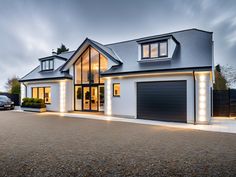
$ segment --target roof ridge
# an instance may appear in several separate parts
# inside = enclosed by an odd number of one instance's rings
[[[147,38],[151,38],[160,36],[171,35],[171,34],[183,32],[188,31],[194,30],[203,32],[208,33],[212,33],[210,34],[214,33],[209,31],[199,29],[197,28],[191,28],[187,29],[181,30],[169,32],[168,33],[164,33],[156,35],[142,37],[128,40],[120,41],[112,43],[105,44],[104,46],[106,46],[106,47],[110,45],[113,45],[123,43],[134,41],[141,40],[143,40]]]

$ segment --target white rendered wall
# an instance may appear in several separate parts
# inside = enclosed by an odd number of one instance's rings
[[[210,123],[211,117],[211,91],[212,83],[210,75],[210,72],[197,72],[195,79],[195,89],[196,87],[195,100],[194,98],[194,81],[192,73],[183,75],[184,74],[166,75],[146,76],[127,77],[107,78],[105,85],[105,114],[110,115],[117,116],[121,116],[131,118],[137,118],[137,82],[162,81],[170,81],[185,80],[187,84],[187,123],[194,123],[194,100],[195,102],[196,110],[196,123],[201,124]],[[120,97],[113,97],[112,89],[114,83],[120,83]],[[202,94],[204,94],[204,99],[202,95]]]
[[[54,81],[28,82],[24,84],[27,85],[27,95],[23,95],[22,93],[22,98],[26,97],[31,98],[32,96],[32,88],[35,87],[50,87],[51,89],[51,104],[47,104],[47,110],[50,111],[63,112],[67,112],[73,110],[72,103],[73,99],[72,94],[72,81],[70,80],[57,80],[59,81]],[[63,106],[63,111],[62,109]]]
[[[132,118],[137,118],[137,82],[162,81],[169,81],[186,80],[187,88],[187,122],[189,123],[193,123],[194,121],[194,101],[193,76],[189,74],[187,75],[160,75],[156,76],[140,77],[142,76],[136,77],[126,77],[114,78],[110,79],[106,79],[105,95],[106,99],[105,104],[105,114],[109,114],[116,116],[122,116]],[[113,83],[120,83],[120,97],[113,97],[112,88]],[[110,114],[109,112],[109,105],[111,108]],[[111,104],[108,103],[110,102]]]

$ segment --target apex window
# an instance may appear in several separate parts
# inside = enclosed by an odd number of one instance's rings
[[[158,41],[160,42],[155,42],[147,44],[143,44],[141,48],[142,48],[142,53],[141,51],[142,55],[142,59],[151,59],[156,58],[167,57],[168,55],[168,48],[167,41]]]

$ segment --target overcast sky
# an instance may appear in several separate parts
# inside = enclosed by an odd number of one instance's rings
[[[63,43],[72,50],[76,49],[86,37],[88,37],[104,44],[141,37],[191,28],[197,28],[214,32],[215,50],[215,63],[219,63],[223,65],[228,64],[236,66],[236,1],[234,0],[134,0],[47,0],[0,0],[0,90],[4,90],[6,79],[15,75],[21,77],[26,74],[39,64],[37,59],[51,54],[52,49],[55,49]]]

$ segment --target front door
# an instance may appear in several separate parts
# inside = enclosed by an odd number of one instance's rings
[[[99,107],[98,98],[98,87],[96,86],[83,86],[83,110],[86,111],[98,111],[98,105]]]
[[[83,110],[90,110],[90,98],[91,96],[90,91],[90,87],[86,87],[88,86],[84,87],[83,88]]]

